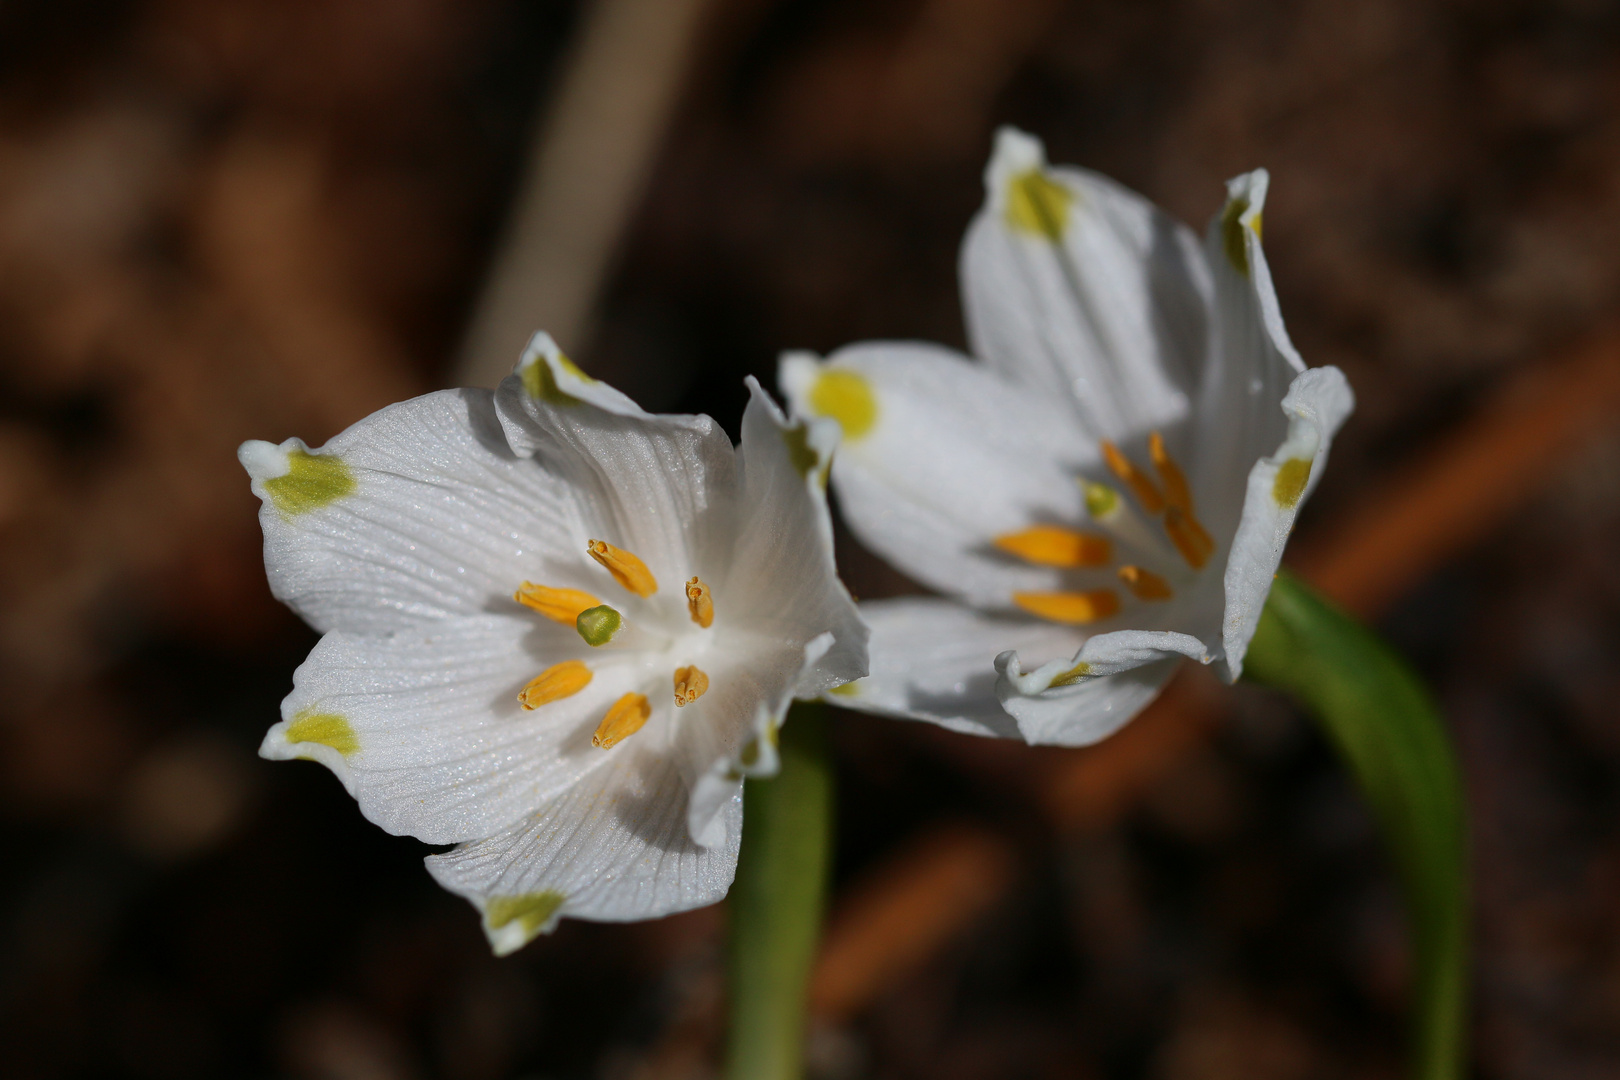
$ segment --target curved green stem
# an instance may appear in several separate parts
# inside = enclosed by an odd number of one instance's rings
[[[1245,676],[1292,693],[1320,722],[1353,773],[1380,824],[1401,876],[1414,939],[1413,1032],[1413,1076],[1419,1080],[1454,1080],[1462,1074],[1465,1055],[1469,933],[1465,814],[1458,768],[1441,718],[1419,679],[1380,638],[1291,575],[1277,578],[1245,661]]]
[[[729,1080],[798,1080],[802,1075],[808,983],[821,925],[831,847],[833,777],[826,745],[822,705],[798,702],[780,731],[781,772],[773,778],[746,781],[744,799],[745,823],[737,875],[728,900],[730,924],[729,959],[730,1027],[727,1040],[725,1077]]]

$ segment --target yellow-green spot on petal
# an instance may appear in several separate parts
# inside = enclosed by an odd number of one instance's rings
[[[1075,684],[1091,676],[1092,672],[1091,664],[1081,661],[1068,671],[1056,676],[1050,685],[1052,687],[1063,687]]]
[[[1088,481],[1083,483],[1086,510],[1093,519],[1105,519],[1119,506],[1119,494],[1115,489],[1107,485]]]
[[[596,647],[607,644],[620,629],[623,622],[622,617],[617,610],[607,605],[600,605],[581,612],[576,619],[576,629],[584,641],[589,645]]]
[[[312,454],[295,448],[288,454],[289,471],[284,475],[263,481],[264,490],[278,510],[287,517],[294,517],[327,505],[352,492],[356,485],[352,472],[339,456],[328,454]]]
[[[870,384],[860,373],[846,369],[832,368],[821,371],[807,396],[811,410],[818,415],[834,418],[841,425],[844,437],[853,441],[866,435],[875,424],[878,416],[878,403]]]
[[[790,462],[802,477],[808,477],[811,471],[815,469],[820,459],[819,454],[810,445],[808,439],[808,425],[801,423],[781,430],[781,435],[788,452]]]
[[[598,381],[584,372],[566,355],[559,351],[555,359],[558,365],[571,375],[588,384],[593,384]]]
[[[827,692],[834,695],[848,697],[858,696],[860,692],[859,683],[862,680],[856,680],[830,688]]]
[[[1024,232],[1043,236],[1054,242],[1061,241],[1067,226],[1070,207],[1075,197],[1069,189],[1049,176],[1041,169],[1035,168],[1014,176],[1008,183],[1006,211],[1007,221],[1013,228]]]
[[[741,765],[746,768],[752,768],[757,764],[760,758],[760,747],[757,739],[751,741],[742,748],[738,759]]]
[[[360,748],[359,740],[347,720],[341,715],[330,713],[321,713],[307,710],[297,714],[284,730],[284,736],[289,743],[314,743],[327,746],[346,756],[355,752]]]
[[[555,375],[545,357],[536,357],[533,363],[522,369],[520,374],[524,387],[531,397],[553,405],[566,406],[577,404],[579,399],[562,390],[556,380]],[[587,375],[565,355],[558,353],[555,359],[560,368],[587,383],[595,383],[594,379]]]
[[[1273,498],[1280,508],[1287,510],[1294,508],[1302,496],[1311,473],[1312,459],[1300,458],[1290,458],[1280,466],[1275,476],[1272,491]]]
[[[1242,219],[1251,204],[1246,198],[1238,197],[1229,200],[1223,211],[1221,223],[1224,250],[1229,261],[1237,271],[1245,277],[1249,277],[1250,271],[1246,241]],[[1253,226],[1258,236],[1260,224],[1257,216]]]
[[[490,930],[499,930],[514,922],[519,923],[526,939],[537,935],[567,899],[563,894],[550,890],[516,896],[490,898],[486,906],[485,917]]]

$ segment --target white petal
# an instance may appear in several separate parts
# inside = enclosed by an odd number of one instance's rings
[[[780,642],[745,631],[726,630],[716,641],[710,655],[725,658],[709,670],[710,690],[695,702],[675,711],[674,743],[683,774],[690,787],[689,826],[693,840],[706,848],[724,841],[722,812],[746,776],[770,776],[777,772],[776,738],[798,686],[834,645],[833,632],[825,632],[806,642]],[[863,671],[866,657],[864,628],[858,657]]]
[[[1047,168],[1039,140],[1004,127],[986,172],[987,201],[967,232],[960,260],[965,312],[974,352],[1000,371],[1066,404],[1087,439],[1114,439],[1176,422],[1188,413],[1188,397],[1209,349],[1210,283],[1194,234],[1146,200],[1101,175],[1074,168]],[[1033,222],[1027,184],[1031,175],[1048,195],[1039,203],[1056,213]]]
[[[1020,693],[1012,681],[1019,672],[1016,655],[998,658],[998,667],[1005,668],[995,687],[1005,709],[1016,718],[1019,730],[1027,742],[1036,745],[1084,746],[1110,736],[1151,702],[1174,671],[1180,656],[1172,656],[1122,670],[1116,674],[1087,679],[1072,686],[1049,690],[1032,696]]]
[[[798,694],[809,697],[867,674],[866,629],[836,571],[830,518],[824,489],[827,465],[838,437],[838,424],[826,420],[790,424],[752,377],[747,378],[751,398],[743,419],[740,459],[742,499],[736,544],[728,574],[715,585],[715,603],[725,605],[726,617],[760,638],[781,643],[784,661],[800,667],[794,685]],[[808,667],[803,666],[804,647],[826,633],[832,637]]]
[[[861,603],[860,612],[871,628],[871,676],[822,696],[830,703],[862,711],[899,718],[927,720],[963,733],[1018,738],[1021,734],[996,697],[995,656],[1013,647],[1044,657],[1067,657],[1077,649],[1085,636],[1077,630],[1029,619],[991,617],[951,601],[933,598],[902,598]]]
[[[429,870],[442,886],[471,900],[484,915],[484,927],[497,954],[510,953],[564,916],[601,921],[625,921],[652,918],[713,903],[723,898],[734,876],[743,815],[740,796],[731,799],[723,813],[724,841],[713,847],[699,847],[688,836],[686,788],[675,763],[652,747],[638,747],[634,737],[607,753],[608,762],[511,829],[426,859]]]
[[[347,429],[309,457],[302,441],[245,443],[239,454],[260,500],[267,572],[273,592],[318,629],[385,632],[450,616],[517,609],[510,596],[525,577],[570,585],[581,561],[570,537],[578,529],[575,502],[560,481],[511,451],[496,420],[489,391],[459,390],[431,394],[385,408]],[[285,487],[295,460],[321,466],[302,487]]]
[[[1093,744],[1114,733],[1153,700],[1182,656],[1209,664],[1211,653],[1199,639],[1181,632],[1124,630],[1092,636],[1072,658],[1046,662],[1027,672],[1019,655],[1011,650],[996,657],[996,693],[1005,710],[1016,718],[1020,732],[1031,745],[1083,746]]]
[[[606,761],[604,752],[591,746],[590,738],[611,702],[648,682],[649,672],[636,654],[586,649],[571,629],[519,615],[448,619],[387,636],[328,633],[294,674],[295,688],[282,704],[283,721],[269,729],[260,755],[280,759],[307,757],[323,762],[339,776],[368,818],[391,833],[412,835],[429,843],[450,843],[488,836],[533,812],[542,802]],[[553,663],[583,655],[593,674],[590,683],[576,695],[527,711],[516,702],[520,689]],[[659,736],[646,728],[638,737],[651,742]]]
[[[821,391],[833,379],[847,380],[843,388],[870,394],[871,407],[854,427],[845,419],[844,439],[834,457],[832,473],[844,518],[862,542],[919,581],[978,607],[1009,607],[1011,592],[1061,589],[1070,580],[1059,570],[1025,564],[993,549],[992,538],[1043,521],[1084,521],[1083,493],[1074,471],[1061,464],[1050,437],[1053,432],[1072,432],[1073,424],[1045,400],[942,348],[911,343],[869,343],[842,349],[822,364],[802,354],[784,356],[778,379],[798,416],[819,416],[840,411]]]
[[[1275,453],[1256,462],[1250,472],[1241,518],[1228,559],[1224,580],[1226,601],[1223,634],[1225,676],[1234,682],[1241,673],[1243,656],[1256,627],[1295,518],[1325,468],[1332,437],[1354,407],[1354,397],[1342,373],[1335,367],[1312,368],[1295,378],[1280,408],[1288,419],[1287,434]]]
[[[734,452],[726,433],[707,416],[646,414],[621,393],[577,371],[545,334],[537,334],[516,370],[496,391],[497,410],[510,443],[518,453],[535,455],[577,491],[591,535],[634,553],[648,566],[660,584],[656,603],[676,622],[685,618],[685,597],[680,585],[693,574],[711,582],[722,575],[734,533],[736,480]],[[600,570],[595,587],[603,597],[614,595],[614,585],[606,570]]]
[[[1286,436],[1287,422],[1278,407],[1292,380],[1306,368],[1285,329],[1260,237],[1262,215],[1269,186],[1269,175],[1264,168],[1229,180],[1227,204],[1212,220],[1206,233],[1205,250],[1216,289],[1216,342],[1200,386],[1194,438],[1197,450],[1188,463],[1205,526],[1216,536],[1230,536],[1236,528],[1251,465]]]

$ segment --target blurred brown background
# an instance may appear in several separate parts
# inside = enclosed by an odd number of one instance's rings
[[[625,928],[572,923],[508,961],[491,959],[469,907],[430,884],[419,844],[373,829],[319,766],[260,763],[253,753],[313,635],[269,598],[259,560],[256,506],[233,452],[243,438],[323,440],[380,405],[450,382],[504,225],[530,186],[530,141],[552,131],[593,12],[574,3],[426,0],[38,0],[0,3],[0,803],[8,856],[0,876],[0,1063],[15,1078],[277,1076],[366,1080],[710,1076],[723,1025],[720,908]],[[1340,583],[1431,678],[1459,743],[1475,821],[1478,1076],[1592,1078],[1620,1075],[1620,439],[1612,406],[1620,348],[1602,327],[1620,308],[1620,11],[1601,3],[1192,0],[693,0],[693,43],[645,116],[647,165],[608,207],[565,348],[652,409],[708,411],[735,431],[747,372],[771,381],[776,351],[883,336],[963,343],[954,264],[995,123],[1015,122],[1046,138],[1052,158],[1109,172],[1201,228],[1230,174],[1265,164],[1274,176],[1265,237],[1291,333],[1310,362],[1343,366],[1361,402],[1299,536],[1306,561],[1390,517],[1404,523]],[[1134,1077],[1201,1080],[1398,1076],[1406,959],[1398,897],[1368,818],[1320,737],[1269,693],[1186,691],[1097,752],[1029,751],[844,715],[835,724],[842,792],[833,922],[810,1054],[819,1078]],[[839,555],[861,596],[906,585],[846,542]]]

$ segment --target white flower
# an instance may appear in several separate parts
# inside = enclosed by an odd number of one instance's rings
[[[1084,745],[1112,733],[1152,698],[1184,655],[1236,679],[1296,514],[1324,468],[1331,438],[1354,404],[1348,385],[1336,367],[1306,369],[1285,332],[1259,237],[1268,176],[1262,169],[1229,181],[1227,202],[1203,241],[1136,194],[1092,172],[1047,166],[1038,140],[1003,129],[985,177],[989,196],[963,242],[961,277],[970,340],[980,363],[925,343],[867,343],[844,348],[823,362],[805,354],[784,356],[779,379],[798,415],[838,419],[845,433],[831,472],[844,517],[860,540],[908,574],[952,599],[908,598],[860,605],[872,632],[872,677],[836,692],[840,704],[983,734],[1020,735],[1032,743]]]
[[[565,916],[614,921],[646,918],[710,903],[725,895],[736,869],[743,776],[775,772],[775,734],[792,696],[813,696],[866,673],[865,630],[835,572],[823,484],[836,424],[790,424],[752,380],[740,451],[707,416],[655,416],[578,370],[541,333],[499,391],[445,390],[386,408],[311,452],[300,441],[245,443],[239,452],[261,505],[267,570],[274,593],[325,634],[304,665],[260,751],[266,758],[314,758],[338,775],[367,817],[388,831],[458,848],[426,860],[439,883],[475,902],[496,952],[512,951]]]

